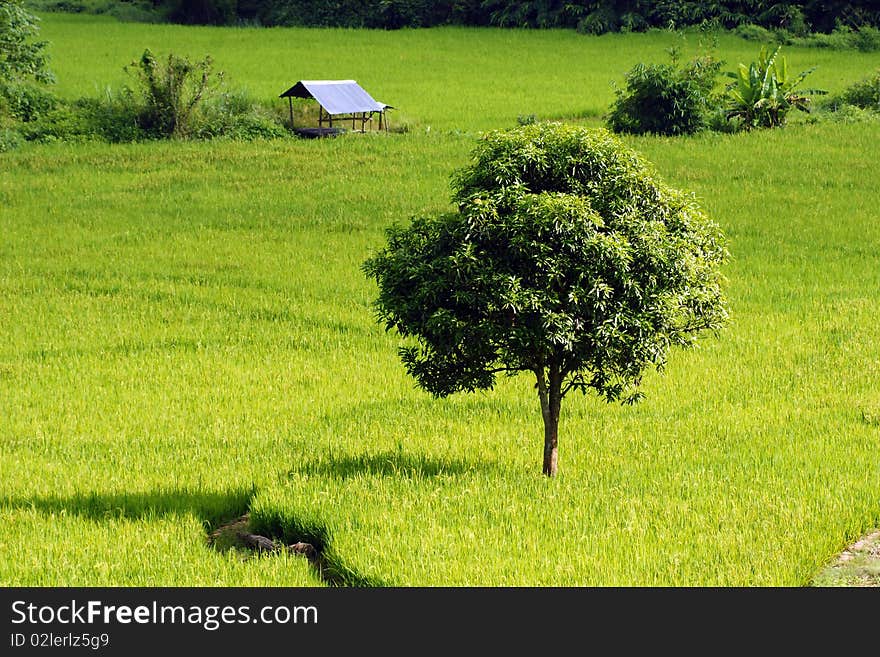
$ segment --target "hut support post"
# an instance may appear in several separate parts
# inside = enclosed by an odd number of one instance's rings
[[[293,129],[294,125],[294,116],[293,112],[292,95],[287,98],[289,99],[290,121],[290,128]]]

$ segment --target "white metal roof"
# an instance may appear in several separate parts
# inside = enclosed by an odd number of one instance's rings
[[[313,98],[331,115],[363,112],[382,111],[390,106],[375,101],[355,80],[301,80],[279,96],[284,97]]]

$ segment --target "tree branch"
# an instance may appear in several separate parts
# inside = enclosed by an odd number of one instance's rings
[[[502,367],[494,369],[488,371],[493,374],[505,372],[512,373],[516,373],[524,371],[522,368],[506,367]]]

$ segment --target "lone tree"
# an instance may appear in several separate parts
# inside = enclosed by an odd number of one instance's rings
[[[650,364],[662,370],[670,346],[691,347],[701,329],[718,330],[727,318],[719,269],[727,256],[722,233],[689,196],[660,182],[648,164],[610,132],[546,123],[487,133],[473,151],[471,164],[452,175],[453,200],[459,210],[435,216],[414,218],[408,227],[387,228],[387,244],[362,264],[364,273],[378,282],[377,317],[386,327],[418,342],[398,349],[404,365],[420,386],[439,398],[456,392],[493,388],[497,375],[528,371],[534,374],[544,423],[543,473],[553,477],[557,471],[557,441],[561,402],[568,392],[593,390],[609,401],[637,402],[642,373]]]

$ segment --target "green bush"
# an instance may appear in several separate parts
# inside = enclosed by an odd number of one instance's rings
[[[698,57],[680,69],[676,64],[638,64],[627,73],[625,89],[618,89],[607,118],[607,125],[612,131],[620,133],[674,135],[691,134],[706,127],[708,115],[714,103],[713,93],[721,63],[708,56]]]
[[[742,120],[737,117],[730,117],[725,109],[722,105],[718,105],[709,111],[706,118],[706,129],[713,132],[728,133],[730,134],[738,132],[743,129]]]
[[[867,25],[856,28],[839,24],[831,33],[814,33],[802,36],[793,35],[785,31],[780,31],[777,40],[786,45],[792,45],[833,49],[838,50],[857,50],[863,52],[872,52],[880,50],[880,29]]]
[[[106,13],[123,22],[158,23],[168,21],[167,11],[161,7],[154,6],[152,2],[148,1],[142,2],[132,2],[112,3]]]
[[[757,15],[757,23],[766,26],[770,26],[796,36],[804,36],[808,34],[810,30],[803,11],[800,7],[790,4],[773,2],[775,3],[769,3],[769,7]]]
[[[20,0],[3,0],[0,4],[0,98],[4,112],[21,121],[31,121],[52,107],[54,99],[46,87],[56,79],[48,67],[47,42],[36,40],[39,33],[38,18],[28,11]]]
[[[853,105],[843,105],[830,112],[826,113],[823,117],[835,123],[853,124],[854,123],[871,123],[880,121],[880,111],[872,109],[861,108]]]
[[[747,40],[765,43],[771,43],[778,40],[778,34],[764,27],[753,24],[743,24],[736,27],[733,31],[735,35]]]
[[[215,91],[223,74],[213,72],[213,61],[209,55],[199,62],[192,62],[186,58],[170,53],[167,58],[161,61],[147,48],[139,59],[125,69],[137,79],[142,105],[137,122],[145,133],[158,138],[186,138],[192,133],[198,121],[197,117],[201,104]]]
[[[609,7],[603,6],[591,12],[578,22],[576,26],[577,32],[590,35],[597,35],[617,31],[619,28],[620,24],[618,15]]]
[[[122,93],[115,95],[109,92],[102,98],[82,98],[69,102],[59,102],[54,109],[23,129],[26,140],[39,142],[62,141],[75,142],[91,140],[101,140],[113,143],[121,143],[147,140],[150,136],[142,130],[138,124],[139,106],[135,101],[131,92],[126,90]]]
[[[857,30],[853,30],[851,33],[850,41],[855,48],[863,52],[872,52],[880,50],[880,29],[869,26],[863,26]]]
[[[20,132],[12,128],[0,128],[0,153],[9,151],[19,147],[24,140]]]
[[[87,117],[72,103],[59,102],[51,111],[47,112],[34,121],[23,125],[21,130],[26,141],[42,142],[65,141],[82,141],[95,138],[92,125]]]
[[[246,92],[239,90],[219,94],[203,106],[193,137],[199,139],[211,139],[222,138],[243,141],[259,139],[268,139],[289,136],[289,131],[281,124],[276,113],[269,109],[263,107],[251,99]]]
[[[34,122],[23,125],[21,137],[26,141],[41,142],[65,141],[74,142],[100,140],[112,143],[136,142],[169,137],[154,130],[145,129],[143,121],[144,109],[143,101],[129,88],[115,94],[108,91],[102,98],[81,98],[71,102],[61,103]],[[212,139],[223,138],[243,141],[288,136],[288,132],[270,110],[250,100],[245,92],[233,91],[218,94],[205,103],[198,115],[193,119],[188,137],[192,139]]]
[[[855,106],[864,109],[872,109],[880,112],[880,67],[874,74],[848,87],[841,95],[842,101],[846,104]]]
[[[840,93],[830,98],[825,104],[826,108],[836,112],[846,107],[855,107],[860,109],[880,112],[880,67],[873,74],[849,86]]]
[[[37,11],[49,12],[80,13],[100,14],[108,12],[112,6],[116,4],[113,0],[28,0],[28,5],[33,9]]]
[[[37,11],[47,12],[80,13],[112,16],[121,21],[132,22],[144,22],[153,23],[167,20],[169,12],[173,7],[166,6],[152,0],[28,0],[29,6]]]
[[[79,106],[88,114],[95,133],[105,140],[112,143],[121,143],[143,141],[151,136],[143,130],[139,122],[139,108],[130,89],[125,89],[120,93],[114,96],[109,92],[104,99],[80,99]]]
[[[0,95],[4,100],[5,111],[14,118],[24,122],[28,122],[36,120],[55,106],[58,100],[49,91],[37,85],[25,82],[24,83],[12,82],[5,83],[0,79]]]
[[[23,124],[19,131],[21,139],[35,142],[100,140],[116,143],[172,138],[205,139],[225,138],[240,140],[281,137],[289,135],[276,112],[251,100],[244,91],[219,90],[222,73],[213,73],[211,57],[195,63],[172,54],[160,61],[147,49],[140,60],[126,70],[134,73],[138,84],[135,88],[125,87],[115,93],[108,89],[102,97],[55,103],[31,122]],[[0,105],[9,104],[9,99],[1,99]]]

